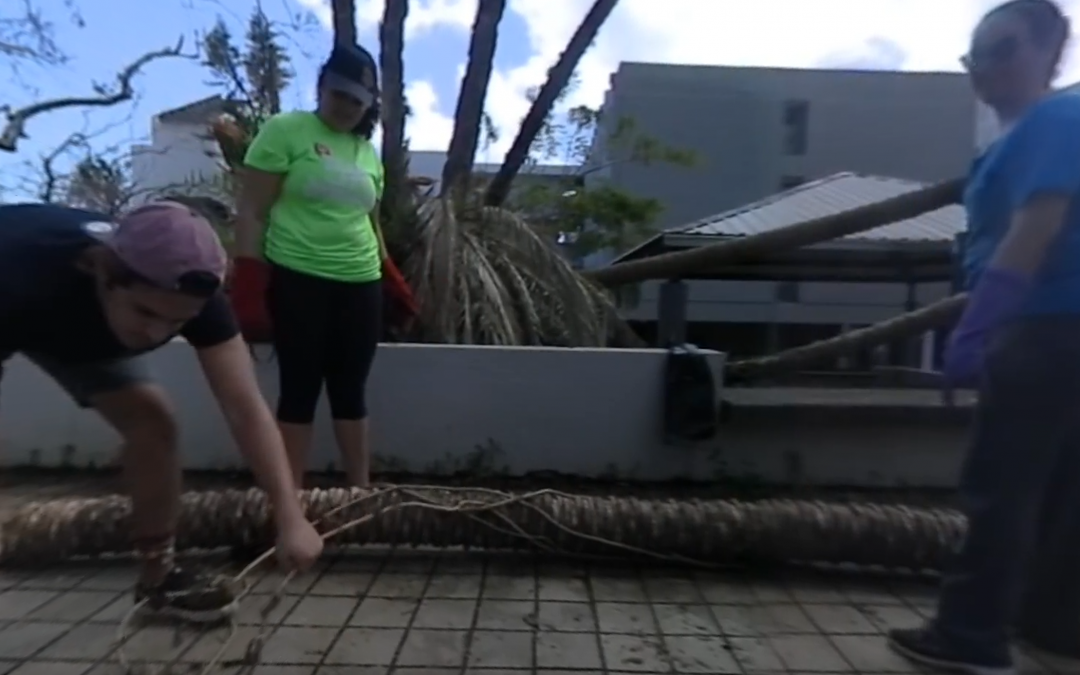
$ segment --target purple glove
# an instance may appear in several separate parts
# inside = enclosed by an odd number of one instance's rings
[[[976,383],[981,372],[987,342],[990,332],[1015,315],[1026,297],[1031,285],[1031,279],[1017,272],[1001,269],[987,268],[971,293],[962,317],[950,336],[945,350],[943,374],[946,381],[950,386],[970,386]]]

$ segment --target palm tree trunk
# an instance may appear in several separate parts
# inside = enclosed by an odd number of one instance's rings
[[[332,0],[331,6],[332,10],[334,38],[337,43],[355,44],[357,40],[355,0]],[[389,0],[388,4],[394,4],[393,0]]]
[[[396,167],[403,161],[405,117],[403,71],[403,40],[404,26],[409,10],[409,0],[395,0],[386,2],[380,29],[380,68],[382,72],[383,86],[381,102],[383,131],[382,148],[382,157],[385,164]]]
[[[908,219],[959,202],[962,195],[964,179],[955,179],[859,208],[773,230],[684,251],[673,252],[639,260],[634,260],[584,272],[585,276],[600,284],[614,286],[654,279],[678,278],[700,270],[706,270],[737,260],[753,259],[760,256],[811,245],[870,230],[883,225]]]
[[[454,119],[454,128],[442,176],[441,194],[447,194],[452,190],[462,187],[470,172],[478,146],[483,109],[490,80],[497,41],[498,26],[505,11],[506,0],[480,0],[475,19],[470,43],[468,63],[459,93]]]
[[[521,125],[518,133],[506,155],[499,170],[488,186],[485,196],[485,204],[492,206],[501,206],[508,196],[514,179],[527,159],[531,148],[545,121],[548,117],[560,93],[565,89],[581,59],[619,0],[596,0],[553,67],[549,71],[547,78]]]

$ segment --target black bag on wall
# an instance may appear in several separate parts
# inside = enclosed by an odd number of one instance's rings
[[[714,377],[707,356],[693,344],[682,344],[669,347],[665,373],[664,430],[665,440],[670,443],[684,443],[708,440],[716,436],[719,424],[719,404]]]

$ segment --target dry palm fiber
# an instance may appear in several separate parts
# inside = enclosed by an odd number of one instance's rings
[[[341,530],[327,538],[338,544],[400,544],[491,549],[540,549],[568,554],[624,557],[631,555],[710,565],[738,562],[825,562],[926,570],[938,569],[965,533],[965,520],[957,511],[868,503],[835,503],[781,499],[742,502],[730,500],[658,500],[573,495],[549,490],[518,494],[475,488],[401,486],[374,491],[339,488],[304,492],[308,515],[324,531]],[[78,556],[94,556],[128,552],[129,500],[118,495],[101,498],[37,502],[9,512],[0,528],[0,563],[7,565],[40,565]],[[266,497],[259,489],[190,492],[183,496],[178,549],[213,549],[235,545],[272,545],[272,533]]]

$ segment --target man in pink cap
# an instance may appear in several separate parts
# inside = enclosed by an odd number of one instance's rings
[[[236,597],[207,577],[175,565],[173,546],[178,517],[181,480],[176,424],[164,391],[152,382],[142,355],[180,336],[195,348],[203,371],[239,447],[272,503],[277,527],[279,560],[288,569],[305,570],[322,554],[322,540],[304,515],[279,433],[257,383],[250,355],[222,289],[229,261],[209,222],[186,206],[173,202],[156,202],[137,208],[115,221],[102,214],[50,204],[0,205],[0,363],[20,352],[54,378],[81,406],[93,408],[124,437],[123,464],[133,503],[133,545],[142,562],[135,598],[154,611],[196,621],[216,621],[235,608]]]

